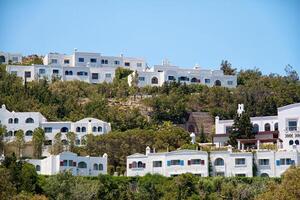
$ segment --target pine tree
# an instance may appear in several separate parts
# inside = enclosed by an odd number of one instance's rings
[[[244,112],[240,115],[242,116],[237,115],[235,116],[234,123],[230,132],[229,140],[229,144],[236,147],[237,145],[237,139],[249,139],[254,137],[253,130],[253,126],[251,122],[249,114],[246,112]]]
[[[200,143],[206,143],[207,141],[207,137],[204,131],[204,127],[202,123],[201,125],[200,134]]]
[[[52,154],[56,155],[62,152],[63,152],[63,144],[61,140],[61,138],[62,134],[60,132],[56,134],[54,138],[54,143],[52,147],[51,152]]]
[[[24,131],[22,130],[18,130],[16,133],[15,143],[16,145],[18,156],[20,158],[22,154],[22,151],[24,147],[25,143],[24,135]]]
[[[34,158],[40,158],[42,155],[43,150],[43,146],[45,139],[45,133],[43,129],[41,128],[36,128],[33,133],[32,144],[33,142],[33,150]]]
[[[68,132],[66,135],[68,142],[68,150],[72,152],[74,151],[76,136],[77,135],[73,132]]]

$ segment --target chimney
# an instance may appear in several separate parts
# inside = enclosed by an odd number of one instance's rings
[[[237,113],[239,117],[241,116],[244,111],[244,104],[238,104],[238,106]]]
[[[151,153],[151,150],[149,146],[147,146],[146,149],[146,155],[147,155]]]

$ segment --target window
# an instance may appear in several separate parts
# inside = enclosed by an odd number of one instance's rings
[[[110,73],[106,73],[105,76],[107,78],[111,78],[111,74]]]
[[[224,160],[221,158],[217,158],[214,163],[215,166],[224,166]]]
[[[97,61],[97,59],[95,58],[91,58],[90,61],[92,63],[96,63]]]
[[[40,171],[41,169],[40,165],[36,165],[35,169],[36,167],[36,171]]]
[[[289,143],[289,145],[293,145],[294,141],[293,143],[293,140],[290,140]]]
[[[277,131],[279,130],[277,121],[274,125],[274,130]]]
[[[52,140],[45,140],[44,143],[44,145],[52,145]]]
[[[18,124],[19,123],[19,119],[18,118],[14,118],[14,124]]]
[[[95,163],[93,166],[93,170],[99,171],[98,170],[98,164]]]
[[[175,77],[173,76],[168,76],[168,80],[173,81],[175,80]]]
[[[93,132],[97,132],[97,127],[94,126],[92,129]]]
[[[87,76],[88,74],[88,72],[80,71],[76,73],[78,74],[76,75],[81,76]]]
[[[234,176],[239,177],[246,177],[246,174],[237,174]]]
[[[288,123],[288,130],[291,131],[296,131],[297,129],[297,120],[289,120]]]
[[[102,171],[103,171],[103,164],[99,164],[99,170]]]
[[[210,79],[205,79],[205,84],[210,84]]]
[[[97,73],[92,73],[92,79],[94,80],[98,80],[99,78],[99,74]]]
[[[8,121],[9,124],[12,124],[13,123],[13,119],[11,118],[9,118]]]
[[[32,136],[33,135],[33,131],[29,130],[25,132],[25,136]]]
[[[142,163],[140,160],[138,163],[138,168],[145,168],[145,163]]]
[[[182,76],[177,79],[180,81],[189,81],[189,78],[187,77]]]
[[[192,159],[188,161],[188,165],[200,165],[200,164],[204,165],[204,160],[198,159]]]
[[[31,72],[29,71],[25,71],[25,78],[30,78],[31,76]]]
[[[84,162],[82,161],[78,163],[78,168],[87,168],[87,164]]]
[[[61,166],[68,166],[68,160],[64,160],[61,162]]]
[[[98,128],[98,132],[102,132],[102,127],[100,125]]]
[[[73,160],[69,160],[69,166],[73,166]]]
[[[158,78],[157,77],[153,77],[151,80],[151,83],[154,84],[158,84]]]
[[[245,165],[246,163],[245,158],[236,158],[235,161],[235,165]]]
[[[120,61],[116,60],[114,62],[115,65],[120,65]]]
[[[167,165],[169,166],[174,165],[182,165],[183,166],[184,165],[184,161],[182,160],[169,160],[171,161],[167,161]]]
[[[285,165],[286,161],[285,163],[286,159],[280,159],[280,165]]]
[[[162,161],[153,161],[153,167],[162,167]]]
[[[18,62],[18,57],[12,57],[12,61],[14,62]]]
[[[229,134],[231,132],[232,126],[226,126],[225,131],[226,134]]]
[[[76,132],[81,132],[81,131],[80,127],[76,127]]]
[[[59,70],[55,69],[53,70],[53,74],[59,74]]]
[[[215,86],[221,86],[222,85],[220,80],[216,80],[215,82]]]
[[[139,81],[145,81],[145,77],[139,77]]]
[[[265,131],[270,131],[271,129],[271,127],[269,123],[267,123],[263,126],[265,127]]]
[[[137,67],[142,67],[142,63],[137,63]]]
[[[106,59],[102,59],[101,62],[101,64],[108,64],[108,60]]]
[[[233,81],[227,81],[227,85],[233,85]]]
[[[62,133],[65,133],[69,131],[70,130],[66,127],[62,127],[61,130]]]
[[[198,82],[198,79],[194,77],[194,78],[191,79],[191,82],[194,83]]]
[[[69,64],[70,62],[70,60],[66,59],[64,60],[64,64]]]
[[[81,130],[81,132],[86,132],[86,127],[82,127]]]
[[[264,166],[269,166],[269,159],[259,159],[259,165]]]
[[[34,120],[31,118],[27,118],[25,121],[25,123],[34,123]]]
[[[77,144],[75,145],[80,145],[80,140],[78,139],[76,139],[75,143]]]
[[[45,133],[52,133],[52,127],[45,127],[44,129]]]
[[[78,62],[84,62],[84,58],[80,58],[79,57]]]
[[[45,74],[46,70],[45,72],[45,69],[39,69],[39,74]]]
[[[51,59],[51,64],[57,64],[58,60],[57,62],[57,59]]]
[[[298,145],[299,145],[299,140],[295,140],[295,144]]]
[[[258,124],[254,124],[253,127],[253,133],[258,133],[259,131],[259,125]]]
[[[130,62],[125,62],[124,65],[129,67],[130,66]]]

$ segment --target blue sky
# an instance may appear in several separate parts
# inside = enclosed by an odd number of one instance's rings
[[[197,63],[203,68],[218,69],[222,59],[226,59],[239,69],[244,69],[257,67],[267,74],[272,72],[283,74],[285,65],[290,64],[300,73],[300,1],[296,0],[211,0],[153,0],[149,1],[133,0],[37,0],[0,0],[0,51],[19,52],[25,54],[45,54],[49,52],[71,53],[75,47],[80,51],[100,52],[106,55],[118,55],[122,53],[128,56],[144,57],[150,65],[161,63],[162,59],[167,58],[175,65],[190,67]]]

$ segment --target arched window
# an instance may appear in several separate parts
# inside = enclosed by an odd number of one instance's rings
[[[140,160],[138,163],[138,168],[143,168],[143,164]]]
[[[14,123],[17,124],[19,123],[19,119],[18,118],[14,118]]]
[[[195,128],[194,125],[189,125],[188,127],[188,131],[191,132],[195,132]]]
[[[65,75],[69,75],[69,71],[65,71]]]
[[[14,131],[13,135],[14,134],[15,137],[17,132],[18,131]]]
[[[264,125],[265,131],[270,131],[271,129],[271,127],[269,123],[267,123]]]
[[[132,168],[137,168],[137,162],[134,161],[132,164]]]
[[[197,78],[195,78],[195,77],[191,79],[191,82],[194,83],[199,82]]]
[[[62,145],[67,145],[68,143],[66,139],[63,139],[61,142],[64,144]]]
[[[78,168],[87,168],[87,164],[84,162],[82,161],[78,163]]]
[[[103,164],[99,164],[99,170],[102,171],[103,171]]]
[[[299,140],[295,140],[295,144],[298,145],[299,145]]]
[[[97,127],[94,126],[92,129],[93,132],[97,132]]]
[[[73,71],[69,71],[69,75],[73,75]]]
[[[279,130],[278,125],[278,123],[275,123],[274,126],[274,130],[277,131]]]
[[[220,80],[216,80],[215,82],[215,86],[221,86],[221,81]]]
[[[151,82],[153,84],[158,84],[158,78],[156,77],[152,77]]]
[[[268,177],[270,176],[266,173],[263,173],[259,176],[264,177]]]
[[[95,163],[93,166],[93,170],[98,170],[96,171],[100,170],[98,168],[98,164]]]
[[[27,118],[25,121],[25,123],[34,123],[34,122],[33,118]]]
[[[11,118],[9,118],[8,121],[9,124],[12,124],[13,123],[13,119]]]
[[[289,145],[293,145],[294,141],[293,143],[293,140],[290,140],[289,143]]]
[[[98,128],[98,132],[102,132],[102,127],[100,125]]]
[[[253,133],[258,133],[259,131],[259,125],[258,124],[254,124],[253,127]]]
[[[32,136],[33,135],[33,131],[29,130],[27,132],[26,130],[25,136]]]
[[[86,132],[86,127],[82,127],[81,130],[81,132]]]
[[[5,56],[1,55],[0,58],[0,64],[5,63]]]
[[[215,166],[224,166],[224,160],[221,158],[217,158],[214,163]]]
[[[81,131],[80,127],[77,127],[76,130],[76,132],[80,132]]]
[[[35,169],[36,167],[36,171],[40,171],[41,169],[40,165],[36,165]]]
[[[69,131],[70,130],[66,127],[62,127],[61,130],[62,133],[65,133]]]
[[[7,134],[7,136],[13,136],[13,132],[12,131],[8,131]]]

